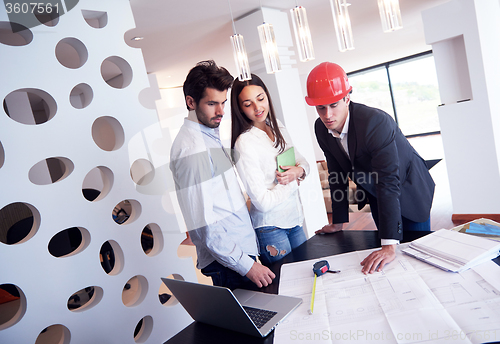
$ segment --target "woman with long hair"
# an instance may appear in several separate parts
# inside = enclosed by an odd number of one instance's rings
[[[259,77],[252,73],[252,79],[247,81],[240,81],[236,78],[233,84],[231,92],[231,147],[237,169],[251,202],[250,211],[251,220],[259,240],[260,259],[263,264],[268,265],[282,258],[307,239],[302,227],[304,218],[302,207],[298,192],[299,184],[309,172],[309,165],[301,154],[294,148],[296,164],[292,166],[278,166],[285,171],[279,172],[277,164],[277,156],[291,148],[293,144],[287,131],[281,122],[277,119],[267,87]]]

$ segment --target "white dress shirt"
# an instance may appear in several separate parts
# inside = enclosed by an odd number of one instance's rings
[[[299,195],[297,180],[285,185],[277,184],[276,177],[277,164],[276,157],[279,153],[279,148],[275,148],[274,143],[263,130],[253,127],[251,129],[241,134],[235,142],[235,160],[237,169],[251,202],[250,214],[254,228],[266,226],[274,226],[282,228],[292,228],[303,223],[304,217]],[[295,147],[296,163],[305,170],[306,176],[309,172],[309,164]],[[294,146],[285,127],[278,121],[280,131],[286,143],[285,151]]]
[[[195,112],[190,112],[173,143],[170,154],[170,168],[173,174],[177,196],[182,213],[192,241],[196,245],[198,259],[197,266],[200,270],[215,260],[243,276],[247,274],[255,261],[248,255],[258,256],[257,238],[253,229],[244,198],[229,154],[223,147],[219,138],[219,131],[205,126],[187,118],[196,118]]]
[[[340,139],[341,144],[348,157],[350,157],[349,153],[348,144],[348,134],[349,120],[350,116],[348,112],[346,119],[346,120],[341,132],[339,134],[338,132],[334,130],[328,129],[328,132],[333,136],[338,139]]]

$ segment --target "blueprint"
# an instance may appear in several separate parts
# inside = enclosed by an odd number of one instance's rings
[[[360,263],[373,249],[326,257],[332,270],[342,270],[337,274],[327,274],[317,277],[313,314],[308,314],[314,277],[312,266],[318,259],[282,265],[279,294],[303,298],[303,303],[276,328],[274,338],[275,344],[296,342],[313,343],[477,343],[500,341],[500,267],[490,260],[462,273],[446,272],[400,252],[407,245],[400,245],[395,260],[386,266],[382,272],[366,275],[362,274]]]

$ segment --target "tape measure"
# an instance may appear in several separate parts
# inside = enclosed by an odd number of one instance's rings
[[[311,305],[309,311],[308,309],[308,314],[311,315],[313,314],[314,300],[315,293],[316,287],[316,281],[317,277],[322,275],[326,273],[326,272],[333,273],[340,273],[340,270],[334,270],[336,271],[329,270],[330,268],[328,261],[324,260],[322,260],[313,264],[314,280],[313,284],[313,288],[311,296]]]
[[[333,273],[340,273],[340,270],[330,270],[330,267],[328,261],[324,260],[322,260],[315,263],[314,263],[313,267],[313,271],[316,276],[320,276],[326,273],[326,272]]]
[[[322,260],[315,263],[314,263],[313,267],[313,271],[317,276],[321,276],[322,275],[328,271],[330,267],[328,261],[324,260]]]

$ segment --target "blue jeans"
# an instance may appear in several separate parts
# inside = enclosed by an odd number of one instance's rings
[[[215,260],[206,267],[201,269],[201,271],[206,277],[211,277],[214,286],[220,286],[228,288],[232,290],[239,288],[239,289],[258,290],[258,288],[247,276],[242,276],[235,271],[224,266]],[[254,260],[257,258],[250,256]]]
[[[406,218],[402,216],[402,225],[403,231],[429,231],[431,230],[430,225],[430,216],[427,221],[421,222],[415,222]],[[377,227],[378,229],[378,213],[372,211],[372,216]]]
[[[422,222],[415,222],[406,218],[406,217],[402,216],[402,225],[403,231],[431,231],[430,222],[430,216],[426,221]],[[378,219],[378,204],[375,198],[370,199],[369,197],[369,202],[371,210],[372,216],[378,229],[379,224]]]
[[[297,247],[306,241],[306,237],[304,232],[302,226],[298,226],[288,229],[271,226],[267,226],[261,227],[255,229],[259,241],[260,259],[264,265],[268,265],[281,259]]]
[[[431,230],[430,225],[430,216],[427,221],[421,222],[415,222],[404,217],[402,217],[402,226],[404,231],[429,231]]]

